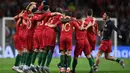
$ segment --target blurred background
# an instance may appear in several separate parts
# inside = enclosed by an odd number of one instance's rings
[[[99,18],[101,18],[104,12],[107,11],[111,12],[113,18],[117,18],[118,23],[117,24],[118,29],[121,31],[121,35],[124,37],[121,39],[118,38],[118,46],[122,46],[118,48],[122,50],[127,48],[124,46],[129,46],[130,44],[130,0],[44,0],[46,1],[45,4],[49,5],[52,11],[56,8],[59,7],[63,8],[65,10],[69,10],[73,12],[73,16],[75,16],[76,12],[77,12],[81,11],[85,18],[86,17],[86,13],[89,8],[92,8],[94,13],[94,17]],[[28,2],[35,1],[37,4],[37,8],[40,5],[42,0],[0,0],[0,54],[2,54],[2,47],[1,49],[2,43],[2,18],[5,17],[12,17],[18,14],[21,10],[25,9],[25,7],[30,3]],[[15,54],[15,50],[13,44],[14,46],[13,42],[12,37],[15,32],[15,22],[11,20],[7,20],[6,23],[6,28],[5,26],[6,34],[5,32],[6,38],[6,46],[8,45],[10,46],[12,51],[13,51],[13,54]],[[97,47],[100,44],[101,38],[97,37],[97,43]],[[128,57],[130,57],[129,50],[127,50],[128,52]],[[112,37],[113,42],[114,44],[114,38],[113,40],[114,34]],[[75,40],[73,40],[73,43],[75,43]],[[100,21],[98,22],[102,22],[104,21]],[[126,47],[129,48],[130,50],[130,47]],[[99,24],[100,26],[100,23]],[[123,45],[123,48],[122,47]]]
[[[48,4],[52,10],[56,8],[56,7],[60,7],[66,10],[67,10],[67,9],[72,11],[73,12],[73,16],[74,16],[76,12],[80,11],[81,12],[85,15],[86,15],[86,10],[87,12],[88,8],[92,8],[94,12],[94,16],[97,17],[102,17],[102,14],[106,11],[107,11],[111,12],[112,16],[113,17],[118,19],[118,27],[122,34],[123,38],[124,39],[120,39],[118,43],[121,45],[130,45],[130,0],[46,0],[46,3],[44,4]],[[39,6],[42,0],[0,0],[0,24],[2,21],[1,22],[2,17],[12,17],[19,13],[20,11],[26,7],[29,2],[33,1],[37,2],[37,6]],[[10,29],[7,31],[10,33],[14,32]],[[11,25],[11,22],[10,23]]]

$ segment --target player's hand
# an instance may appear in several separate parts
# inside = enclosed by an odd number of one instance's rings
[[[42,0],[42,2],[46,2],[46,0]]]
[[[99,30],[97,35],[100,36],[101,36],[101,32]]]
[[[31,3],[29,4],[36,5],[36,2],[29,2]]]
[[[44,2],[42,0],[41,5],[42,6],[44,6]]]
[[[119,35],[119,38],[122,39],[122,37],[123,36]]]

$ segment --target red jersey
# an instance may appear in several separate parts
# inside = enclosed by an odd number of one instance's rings
[[[43,20],[45,26],[45,22],[46,24],[51,16],[51,12],[45,12],[44,15],[44,19]]]
[[[24,23],[26,25],[26,29],[28,34],[31,33],[33,33],[35,29],[36,23],[36,22],[33,17],[28,18],[30,17],[27,16],[33,12],[26,13],[28,12],[25,12],[23,16],[24,20],[25,20]]]
[[[42,19],[44,18],[44,14],[35,14],[32,19],[38,22],[36,22],[37,25],[35,30],[37,31],[41,30],[40,31],[44,29],[45,25],[44,27]]]
[[[24,19],[22,19],[22,23],[21,23],[19,28],[19,32],[26,31],[26,20]]]
[[[86,31],[85,30],[83,31],[84,30],[75,29],[76,40],[83,39],[87,38],[86,37]],[[79,26],[81,26],[83,22],[78,20],[75,21],[77,22]]]
[[[48,24],[50,24],[57,25],[57,24],[60,20],[62,16],[63,15],[55,15],[57,16],[50,17],[47,23]]]
[[[90,26],[87,30],[88,33],[97,34],[98,30],[98,26],[96,20],[94,26]],[[87,17],[85,21],[85,23],[86,27],[89,23],[90,22],[94,23],[92,22],[94,21],[92,17]]]
[[[17,17],[19,18],[14,19],[16,23],[16,33],[14,34],[19,34],[20,25],[21,23],[20,22],[22,21],[21,18]]]
[[[61,25],[61,35],[70,36],[72,36],[73,28],[74,27],[76,27],[76,29],[80,29],[81,28],[77,25],[79,24],[77,23],[73,20],[69,21],[70,22],[63,24],[64,23],[60,23]]]
[[[24,12],[22,20],[22,24],[20,24],[21,28],[20,26],[20,31],[26,31],[27,30],[26,26],[27,22],[28,14],[27,12]]]
[[[93,18],[92,17],[88,17],[85,19],[85,23],[86,25],[90,23],[88,22],[93,22]]]
[[[34,18],[32,17],[28,19],[27,22],[26,26],[27,28],[28,33],[31,33],[32,32],[33,34],[36,27],[36,23],[37,25],[36,20],[32,19]]]

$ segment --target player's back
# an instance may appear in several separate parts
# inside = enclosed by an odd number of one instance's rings
[[[86,30],[83,30],[75,29],[75,32],[76,40],[81,39],[87,38],[86,37]],[[80,20],[76,20],[76,21],[80,27],[81,25],[82,27],[82,23],[84,23]],[[81,35],[82,35],[82,36],[81,37]]]
[[[92,27],[91,25],[87,30],[87,33],[96,34],[97,32],[97,30],[98,26],[96,20],[95,23]],[[93,17],[87,17],[85,21],[85,23],[86,27],[89,23],[89,22],[93,23],[94,22]],[[96,30],[95,31],[95,29],[96,29]]]
[[[30,17],[27,21],[26,26],[27,30],[27,34],[35,33],[34,32],[34,31],[36,27],[37,21],[33,20],[33,17]]]
[[[73,29],[73,25],[74,21],[70,20],[69,22],[65,23],[61,23],[61,35],[72,36]]]
[[[44,26],[44,21],[41,20],[44,18],[44,14],[35,14],[33,18],[33,19],[37,21],[36,23],[36,27],[35,31],[42,31],[44,29],[45,25]]]
[[[15,19],[16,27],[16,33],[14,34],[19,34],[21,21],[21,18],[17,18],[19,19]]]
[[[51,16],[51,12],[49,11],[44,13],[44,17],[42,21],[44,22],[44,26],[45,25]]]

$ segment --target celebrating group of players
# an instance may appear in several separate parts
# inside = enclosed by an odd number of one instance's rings
[[[15,47],[18,51],[18,55],[16,56],[16,60],[14,65],[12,69],[18,72],[23,72],[23,71],[27,73],[31,72],[35,72],[42,73],[46,72],[50,73],[49,66],[51,62],[56,40],[57,34],[58,36],[59,34],[60,38],[59,50],[61,54],[60,58],[60,62],[56,65],[59,67],[59,72],[62,73],[62,72],[71,73],[69,72],[75,73],[75,69],[77,64],[78,56],[81,55],[82,50],[89,62],[90,68],[90,73],[93,73],[98,70],[99,59],[104,52],[105,54],[105,59],[115,61],[119,63],[124,67],[125,66],[124,61],[121,60],[113,57],[109,56],[109,54],[111,51],[111,47],[112,43],[110,39],[112,30],[114,29],[118,32],[120,33],[111,20],[110,19],[110,13],[108,12],[104,13],[103,18],[105,21],[104,29],[99,32],[102,33],[103,31],[103,39],[97,55],[95,65],[94,63],[94,59],[91,54],[91,52],[95,49],[96,41],[96,37],[98,34],[98,25],[94,18],[93,17],[93,13],[92,9],[89,9],[87,13],[87,17],[85,21],[83,20],[82,19],[82,15],[79,11],[76,15],[75,18],[71,17],[72,13],[68,10],[64,11],[60,8],[56,8],[55,12],[51,12],[48,5],[44,5],[43,1],[40,7],[37,8],[35,2],[30,2],[30,3],[26,8],[26,10],[24,10],[20,13],[14,17],[16,24],[16,32],[14,36],[14,41]],[[72,33],[75,29],[76,45],[74,53],[74,57],[72,65],[72,70],[70,70],[71,60],[71,55],[70,55],[72,48]],[[38,57],[38,63],[36,67],[34,67],[34,65],[37,55]],[[120,39],[121,37],[119,33],[119,35]]]

